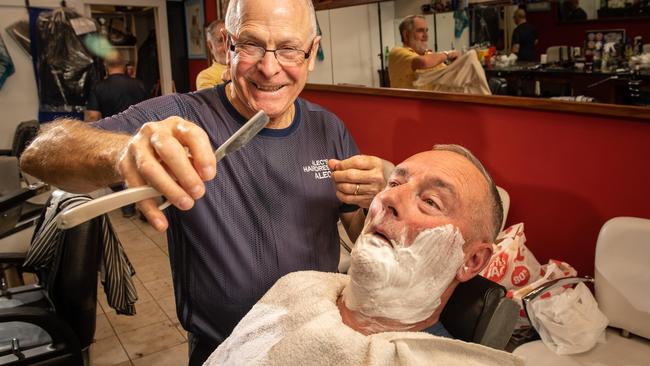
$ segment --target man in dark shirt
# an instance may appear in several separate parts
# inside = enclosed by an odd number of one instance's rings
[[[587,20],[587,15],[585,11],[579,6],[579,0],[565,0],[562,4],[563,8],[562,13],[562,20]]]
[[[104,64],[106,69],[107,75],[106,79],[98,82],[93,88],[89,96],[84,116],[85,121],[97,121],[104,117],[108,117],[120,113],[133,105],[148,99],[149,95],[143,83],[139,80],[126,75],[126,62],[119,52],[111,52],[105,59]],[[136,212],[134,204],[125,206],[121,208],[124,217],[132,217]],[[124,189],[123,183],[109,187],[114,191],[118,191]]]
[[[129,77],[125,73],[126,63],[120,54],[118,51],[105,59],[104,63],[107,71],[107,77],[95,85],[89,96],[86,108],[85,117],[85,121],[96,121],[102,118],[111,116],[125,110],[130,106],[146,100],[149,96],[144,85],[140,80]]]
[[[516,54],[519,61],[535,61],[536,57],[535,50],[535,46],[538,41],[537,29],[526,21],[526,12],[522,9],[518,9],[514,15],[514,21],[517,26],[514,30],[512,37],[512,53]]]

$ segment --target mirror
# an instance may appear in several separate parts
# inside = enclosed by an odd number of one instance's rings
[[[529,62],[518,62],[508,67],[498,67],[493,56],[484,64],[487,79],[499,79],[504,82],[496,94],[643,106],[650,106],[650,57],[630,59],[643,51],[643,43],[650,43],[650,29],[647,25],[650,17],[650,0],[617,0],[567,0],[532,2],[522,5],[512,5],[512,1],[492,1],[470,0],[465,12],[447,11],[458,5],[457,0],[391,0],[317,10],[317,16],[323,39],[315,71],[309,77],[309,83],[379,87],[388,87],[387,73],[389,52],[393,47],[402,46],[398,26],[405,15],[418,14],[425,17],[429,29],[427,47],[432,50],[468,49],[478,44],[494,46],[497,55],[509,55],[512,45],[512,34],[516,26],[513,16],[519,6],[527,10],[527,23],[537,28],[538,39],[533,60]],[[590,37],[602,39],[597,54],[595,45],[588,47]],[[569,11],[570,6],[577,6],[585,12],[586,18],[574,7]],[[626,18],[614,18],[614,14],[628,14]],[[351,5],[360,1],[341,1]],[[645,53],[650,53],[650,45],[646,45]],[[544,53],[546,63],[541,63]]]

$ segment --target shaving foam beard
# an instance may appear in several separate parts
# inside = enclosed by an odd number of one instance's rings
[[[395,320],[405,325],[417,323],[430,317],[441,303],[441,296],[453,279],[463,262],[463,254],[462,247],[465,241],[459,231],[452,224],[425,230],[418,234],[410,247],[404,247],[403,243],[393,243],[393,247],[388,246],[385,241],[376,235],[365,233],[358,239],[352,252],[350,271],[350,283],[342,293],[346,306],[350,309],[372,318],[380,317]]]

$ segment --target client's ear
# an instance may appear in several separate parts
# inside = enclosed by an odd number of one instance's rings
[[[458,269],[456,277],[459,282],[464,282],[469,280],[478,274],[488,263],[491,258],[493,251],[493,245],[489,243],[470,243],[465,249],[465,259],[463,265]]]

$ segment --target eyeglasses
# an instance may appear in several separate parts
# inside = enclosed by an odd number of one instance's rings
[[[274,53],[275,57],[280,64],[288,66],[294,66],[300,64],[310,57],[311,51],[311,47],[307,52],[300,49],[288,48],[270,49],[266,49],[263,47],[248,43],[235,43],[233,35],[230,35],[231,42],[229,49],[239,55],[239,57],[251,62],[257,62],[262,59],[267,52],[270,52]]]

